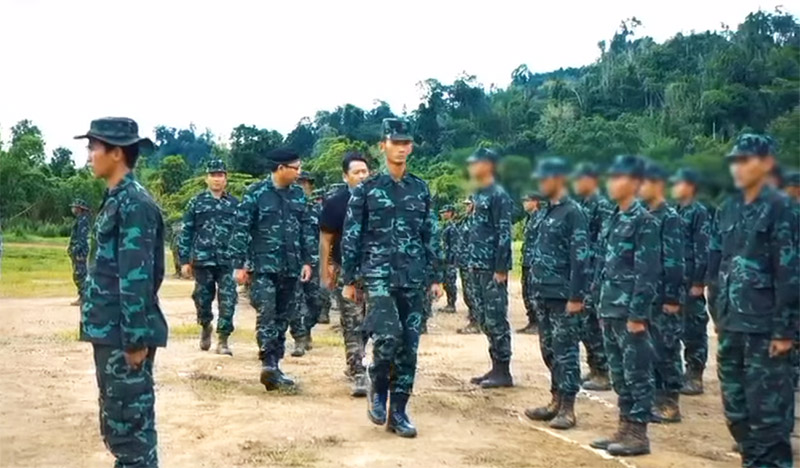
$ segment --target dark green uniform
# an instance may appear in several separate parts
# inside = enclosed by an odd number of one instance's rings
[[[68,253],[71,259],[73,274],[73,281],[77,288],[79,298],[83,297],[85,290],[85,285],[87,274],[87,261],[89,253],[89,241],[91,217],[88,211],[88,206],[81,202],[83,208],[78,214],[73,224],[68,249]],[[74,203],[73,206],[79,206]]]
[[[311,253],[312,278],[306,282],[300,282],[297,289],[296,310],[290,325],[291,335],[296,340],[310,338],[311,330],[316,324],[322,309],[322,302],[319,271],[319,218],[322,208],[322,204],[311,200],[306,208],[308,221],[313,243],[309,248]]]
[[[182,265],[192,264],[195,280],[195,287],[192,297],[196,307],[198,324],[206,327],[213,321],[212,303],[216,295],[218,300],[219,314],[217,325],[217,331],[220,336],[227,337],[234,331],[233,317],[238,299],[236,285],[233,275],[232,255],[230,247],[230,241],[235,230],[238,202],[236,198],[226,193],[217,198],[208,189],[191,199],[183,216],[182,222],[183,226],[178,239],[179,258]]]
[[[457,223],[458,232],[457,241],[457,262],[461,283],[462,297],[468,310],[468,319],[470,324],[477,324],[477,320],[475,312],[475,308],[473,284],[470,278],[470,271],[468,265],[469,255],[468,257],[467,241],[469,234],[472,219],[472,215],[467,215]]]
[[[454,311],[456,304],[458,291],[457,287],[458,265],[459,230],[458,226],[454,221],[449,221],[441,232],[441,242],[444,255],[444,289],[447,296],[447,307]]]
[[[172,223],[165,224],[166,240],[172,255],[174,272],[175,277],[181,278],[181,265],[178,244],[182,228],[182,221],[176,221]]]
[[[539,226],[543,217],[544,209],[543,207],[536,211],[527,215],[526,222],[524,229],[524,236],[522,250],[522,266],[521,291],[528,321],[529,324],[536,324],[538,319],[536,310],[535,299],[530,287],[531,280],[530,275],[530,270],[534,260],[534,256],[535,244]]]

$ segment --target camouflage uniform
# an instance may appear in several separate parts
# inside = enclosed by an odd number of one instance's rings
[[[717,230],[712,235],[711,248],[720,254],[718,278],[719,294],[717,299],[718,327],[718,372],[728,428],[739,446],[743,467],[792,467],[792,451],[790,441],[794,407],[791,358],[789,354],[770,356],[770,341],[774,339],[788,340],[793,338],[800,325],[797,304],[800,287],[796,222],[789,199],[773,187],[764,186],[756,199],[748,204],[741,193],[727,199],[719,209]],[[753,135],[742,135],[729,157],[741,157],[774,154],[769,137]]]
[[[459,231],[457,249],[456,253],[460,279],[463,300],[468,310],[468,319],[470,325],[477,324],[477,320],[475,312],[475,308],[473,284],[470,278],[471,274],[468,265],[469,255],[468,257],[467,240],[469,236],[472,217],[471,215],[467,215],[458,223],[457,227]]]
[[[530,270],[533,263],[534,249],[539,226],[545,210],[543,206],[536,211],[528,214],[526,219],[522,249],[522,264],[521,291],[529,325],[537,324],[537,315],[534,295],[530,289]]]
[[[300,282],[297,291],[295,315],[290,323],[291,335],[296,341],[309,338],[313,327],[317,322],[322,309],[322,301],[320,284],[319,267],[319,218],[322,208],[322,204],[311,201],[307,207],[307,219],[310,224],[310,229],[314,243],[309,247],[311,254],[312,277],[307,283]]]
[[[233,319],[238,298],[236,284],[233,275],[230,241],[235,228],[238,203],[236,198],[224,192],[218,199],[208,189],[191,199],[183,216],[183,226],[178,239],[179,258],[182,265],[192,264],[195,280],[195,288],[192,296],[197,310],[197,323],[205,327],[209,326],[213,320],[212,305],[215,295],[218,299],[219,315],[217,323],[217,333],[223,337],[229,336],[234,330]]]
[[[87,261],[89,253],[89,241],[91,217],[88,209],[88,205],[82,201],[78,200],[71,206],[83,208],[78,214],[72,228],[68,249],[68,252],[72,263],[73,275],[73,280],[78,290],[79,299],[83,297],[85,290],[85,285],[87,274]]]
[[[166,232],[166,237],[173,259],[174,275],[179,278],[181,277],[181,264],[178,243],[179,238],[180,238],[183,226],[182,222],[179,220],[165,226]]]
[[[459,230],[456,222],[450,221],[442,230],[441,238],[442,248],[445,264],[444,281],[443,285],[447,298],[447,305],[450,310],[455,311],[458,291],[457,287],[458,265],[458,242]]]

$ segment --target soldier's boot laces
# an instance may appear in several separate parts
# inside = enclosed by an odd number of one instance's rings
[[[689,368],[685,374],[683,387],[681,389],[679,393],[690,396],[700,395],[704,393],[702,377],[704,371],[700,369],[693,369]]]
[[[628,422],[620,418],[618,424],[617,430],[614,434],[609,437],[604,437],[593,440],[590,444],[590,447],[603,450],[607,450],[609,445],[620,442],[622,440],[624,432],[628,429]]]
[[[280,389],[290,389],[295,386],[295,382],[281,371],[278,364],[278,360],[274,357],[270,357],[263,364],[260,377],[260,381],[265,387],[267,391],[270,391]]]
[[[649,439],[647,435],[647,423],[629,422],[628,427],[620,441],[609,444],[607,450],[610,455],[617,456],[634,456],[648,454],[650,453],[650,446]]]
[[[218,338],[218,342],[216,352],[217,354],[224,355],[233,356],[232,350],[230,348],[228,342],[228,336],[224,335],[220,335]]]
[[[408,438],[413,438],[417,436],[417,430],[410,420],[406,412],[409,395],[402,393],[393,393],[391,396],[388,422],[387,426],[387,430],[401,437]]]
[[[517,330],[516,332],[520,334],[538,334],[538,327],[536,323],[534,322],[529,322],[526,326]]]
[[[213,330],[211,324],[204,324],[202,327],[200,342],[200,349],[203,351],[208,351],[211,346],[211,339]]]
[[[308,348],[307,340],[308,341],[307,337],[297,337],[294,342],[294,347],[291,356],[296,357],[300,357],[304,356]]]
[[[597,391],[607,391],[611,390],[611,384],[607,371],[596,369],[591,369],[588,379],[582,383],[582,387],[584,390]]]
[[[561,404],[558,412],[549,425],[552,429],[566,430],[572,428],[576,425],[576,418],[574,410],[575,395],[570,396],[562,396],[561,400]]]
[[[552,392],[551,401],[545,406],[535,408],[527,409],[524,411],[525,416],[532,420],[539,421],[550,421],[558,414],[561,404],[561,396],[556,392]]]
[[[363,397],[367,396],[369,386],[369,382],[366,374],[362,373],[357,373],[354,377],[351,392],[351,396],[356,397]]]
[[[329,311],[322,311],[317,321],[317,323],[322,324],[330,324],[330,318]]]
[[[657,399],[657,403],[654,408],[652,414],[652,423],[676,423],[680,422],[682,418],[679,405],[679,393],[675,392],[670,392]]]
[[[480,386],[487,389],[494,388],[513,387],[513,378],[510,371],[510,361],[501,361],[493,359],[493,364],[492,369],[485,379],[480,382]]]
[[[368,401],[368,417],[370,421],[377,425],[382,425],[386,423],[387,417],[386,409],[388,398],[388,382],[383,383],[372,381],[369,386]]]

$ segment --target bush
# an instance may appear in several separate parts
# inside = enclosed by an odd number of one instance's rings
[[[73,221],[67,218],[62,221],[57,223],[51,222],[38,222],[28,219],[23,218],[18,220],[14,220],[3,226],[3,230],[5,234],[11,237],[23,240],[31,236],[38,237],[65,237],[70,235]]]

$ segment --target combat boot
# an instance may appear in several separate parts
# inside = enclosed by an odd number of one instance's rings
[[[613,456],[632,456],[650,454],[650,445],[647,433],[647,423],[629,422],[627,429],[623,434],[623,437],[617,442],[609,444],[607,448],[608,453]]]
[[[603,450],[607,450],[609,445],[620,442],[624,436],[625,431],[628,429],[628,422],[621,418],[620,417],[617,430],[613,435],[609,437],[605,437],[593,440],[590,444],[590,447]]]
[[[561,396],[561,404],[558,412],[554,418],[550,423],[549,426],[554,429],[565,430],[572,428],[576,425],[576,417],[574,411],[575,395],[569,396]]]
[[[529,409],[526,409],[524,413],[529,419],[537,421],[551,421],[558,413],[561,406],[561,397],[557,392],[553,391],[551,393],[551,401],[546,406]]]
[[[211,346],[211,338],[213,329],[211,324],[203,324],[200,341],[200,349],[203,351],[208,351]]]
[[[369,386],[369,382],[365,373],[359,373],[354,375],[352,388],[351,392],[351,396],[356,397],[363,397],[367,396]]]
[[[658,396],[657,397],[657,401],[651,415],[651,421],[654,423],[678,423],[682,420],[679,404],[679,392],[671,392]]]
[[[474,321],[470,321],[467,326],[458,329],[457,332],[459,334],[479,334],[480,332],[478,325]]]
[[[317,323],[320,324],[330,324],[330,318],[329,311],[327,310],[323,310],[318,318]]]
[[[410,420],[406,412],[409,395],[402,393],[392,393],[390,403],[387,431],[392,432],[401,437],[408,438],[413,438],[417,436],[417,430]]]
[[[280,389],[289,389],[295,387],[295,382],[281,371],[278,364],[278,359],[274,356],[270,356],[263,363],[260,377],[260,381],[265,387],[267,391],[270,391]]]
[[[216,351],[217,354],[223,355],[234,356],[228,344],[228,335],[219,335],[218,339],[218,343]]]
[[[480,386],[486,389],[508,387],[513,387],[513,378],[510,372],[510,361],[501,361],[493,359],[493,364],[492,369],[483,381],[480,382]]]
[[[485,380],[486,380],[494,369],[494,365],[489,371],[482,375],[473,377],[470,379],[470,383],[474,384],[475,385],[479,385]]]
[[[683,387],[681,389],[679,393],[690,396],[700,395],[704,393],[702,377],[703,371],[702,369],[698,369],[688,368],[685,374]]]
[[[611,383],[608,375],[608,371],[604,371],[593,368],[582,383],[582,387],[584,390],[599,391],[607,391],[611,390]]]
[[[388,398],[388,379],[379,379],[382,381],[378,382],[372,380],[369,387],[368,400],[368,417],[370,421],[377,425],[382,425],[386,423],[387,418],[386,409]]]
[[[294,341],[294,348],[290,356],[296,357],[300,357],[304,356],[308,348],[307,341],[308,343],[308,337],[297,337]]]

